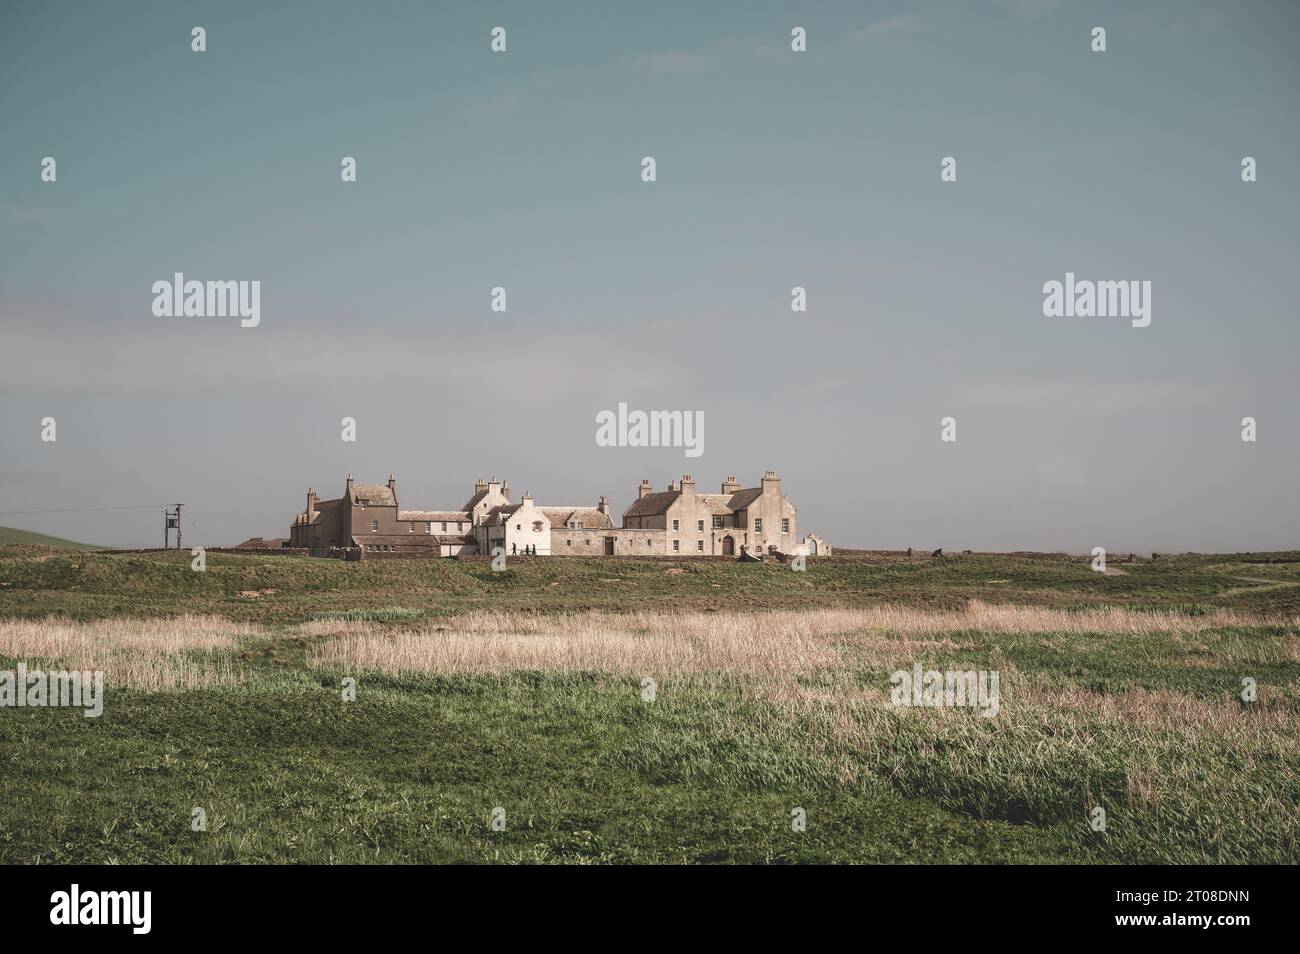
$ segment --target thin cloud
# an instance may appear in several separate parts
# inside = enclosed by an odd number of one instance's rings
[[[1201,408],[1220,404],[1227,396],[1223,388],[1200,381],[1146,380],[1046,379],[1009,378],[971,381],[955,388],[951,399],[964,405],[993,408],[1032,408],[1047,412],[1111,413],[1142,408]]]
[[[880,19],[853,32],[854,38],[861,42],[868,42],[878,37],[889,34],[910,32],[919,28],[920,24],[916,16],[911,14],[907,14]]]

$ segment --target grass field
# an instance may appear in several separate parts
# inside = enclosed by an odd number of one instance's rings
[[[1300,848],[1300,553],[1187,556],[1111,564],[1123,574],[1101,575],[1078,557],[970,555],[937,560],[858,552],[810,562],[804,574],[779,565],[664,559],[514,559],[504,575],[477,561],[342,562],[285,556],[209,554],[205,573],[191,571],[189,554],[98,554],[27,545],[0,548],[0,667],[103,669],[107,686],[102,717],[66,708],[0,708],[0,862],[1101,862],[1296,863]],[[926,670],[994,670],[1000,675],[1000,709],[991,719],[972,708],[910,708],[892,704],[890,674],[919,664]],[[1258,685],[1256,702],[1241,701],[1243,678]],[[194,808],[206,812],[206,831],[191,830]],[[355,680],[355,701],[343,701],[344,680]],[[793,810],[804,812],[807,830],[793,830]],[[504,831],[489,824],[496,808],[504,810]],[[1088,823],[1104,808],[1104,832]]]
[[[0,546],[27,544],[78,550],[95,549],[93,545],[85,544],[61,538],[19,529],[7,527],[0,527]]]

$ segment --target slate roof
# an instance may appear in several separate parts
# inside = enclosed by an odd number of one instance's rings
[[[762,488],[755,488],[745,489],[733,494],[728,502],[728,508],[734,512],[744,509],[756,499],[762,495]]]
[[[680,496],[680,491],[665,491],[646,495],[632,503],[624,513],[624,517],[637,516],[646,516],[664,513]]]
[[[353,503],[363,500],[367,500],[370,506],[396,506],[397,501],[393,492],[386,484],[367,484],[354,482],[352,486]]]
[[[540,507],[554,529],[568,529],[570,520],[581,523],[581,529],[611,529],[615,526],[608,515],[593,507]]]
[[[733,494],[696,494],[704,502],[710,513],[723,515],[745,509],[756,499],[762,495],[762,487],[741,490]],[[633,503],[624,513],[624,517],[640,517],[664,514],[681,495],[679,491],[664,491],[649,494]]]

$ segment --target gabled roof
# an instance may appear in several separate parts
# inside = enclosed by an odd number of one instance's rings
[[[632,503],[624,513],[624,517],[657,515],[666,512],[669,508],[681,495],[679,491],[665,491],[646,495]]]
[[[741,490],[731,496],[728,502],[728,508],[733,512],[744,509],[756,499],[762,495],[762,487]]]
[[[352,487],[352,494],[354,503],[364,499],[372,506],[396,506],[397,502],[393,491],[385,484],[366,484],[353,482]]]
[[[553,528],[568,528],[569,522],[581,523],[581,529],[610,529],[614,526],[609,516],[598,509],[593,507],[546,507],[540,508],[547,518]]]
[[[342,498],[327,500],[317,500],[315,505],[314,518],[309,523],[318,523],[322,519],[324,515],[333,511],[341,504]],[[305,509],[298,516],[301,523],[308,523],[308,514]]]
[[[729,502],[734,495],[732,494],[698,494],[697,497],[702,500],[710,513],[714,515],[729,515],[732,511],[729,506]]]
[[[462,509],[466,511],[472,511],[477,504],[483,500],[488,494],[487,490],[478,491],[464,504]]]

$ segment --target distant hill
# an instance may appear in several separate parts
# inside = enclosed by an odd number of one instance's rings
[[[34,544],[79,550],[96,549],[95,545],[82,543],[24,530],[5,527],[0,527],[0,545],[21,544]]]

